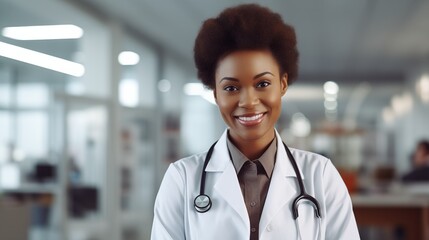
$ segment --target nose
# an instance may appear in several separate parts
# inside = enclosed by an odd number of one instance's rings
[[[244,89],[240,92],[240,96],[239,107],[248,108],[252,108],[258,104],[259,102],[259,97],[255,90],[251,88],[252,89]]]

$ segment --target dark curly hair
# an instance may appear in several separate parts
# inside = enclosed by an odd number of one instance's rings
[[[420,142],[419,140],[418,146],[424,148],[425,151],[428,155],[429,153],[429,141],[425,140],[421,140]]]
[[[281,74],[288,73],[288,85],[297,77],[298,67],[298,52],[296,44],[296,35],[293,27],[283,22],[281,16],[267,8],[256,4],[246,4],[226,9],[217,17],[208,19],[203,23],[195,41],[194,50],[194,59],[198,73],[198,77],[204,85],[212,89],[215,87],[215,73],[219,60],[234,51],[241,50],[270,50],[280,67]]]

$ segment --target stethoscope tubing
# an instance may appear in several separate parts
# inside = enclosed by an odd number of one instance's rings
[[[194,200],[194,206],[196,211],[200,213],[204,213],[210,210],[210,209],[212,205],[211,198],[207,195],[205,194],[205,190],[206,168],[210,160],[215,146],[217,142],[217,140],[210,148],[207,154],[205,159],[201,176],[200,185],[200,193]]]
[[[300,201],[304,201],[306,200],[311,202],[312,203],[315,210],[315,213],[318,218],[321,218],[320,207],[320,206],[317,200],[306,192],[302,177],[296,162],[295,158],[294,158],[286,144],[283,141],[283,144],[287,153],[288,157],[289,158],[295,173],[297,177],[298,182],[300,191],[300,193],[294,200],[292,206],[292,210],[293,216],[295,220],[299,217],[298,208]]]
[[[309,201],[313,206],[317,218],[321,218],[320,206],[317,200],[306,192],[302,177],[298,167],[296,161],[286,144],[283,142],[286,152],[291,163],[297,178],[298,184],[300,191],[299,195],[295,198],[292,204],[292,211],[293,217],[296,221],[299,215],[298,211],[298,207],[301,201]],[[212,205],[212,202],[209,196],[205,194],[205,190],[206,168],[211,158],[215,146],[217,142],[217,140],[210,148],[207,153],[204,163],[201,176],[200,187],[200,192],[198,196],[194,200],[194,206],[197,212],[202,213],[209,211]]]

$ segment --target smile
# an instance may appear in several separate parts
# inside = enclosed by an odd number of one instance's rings
[[[239,122],[244,125],[249,126],[255,125],[260,123],[263,119],[264,113],[259,113],[261,114],[258,114],[250,116],[238,116],[236,117]]]

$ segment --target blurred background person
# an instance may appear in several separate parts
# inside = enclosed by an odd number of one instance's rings
[[[408,173],[403,176],[402,179],[405,183],[418,182],[422,182],[429,181],[429,141],[425,140],[421,140],[417,145],[414,152],[411,157],[413,169]]]

